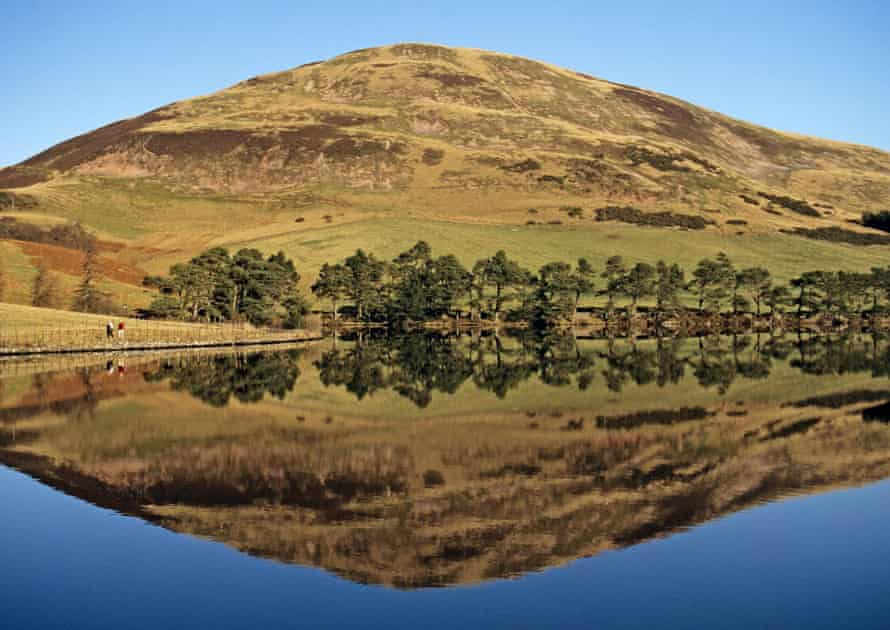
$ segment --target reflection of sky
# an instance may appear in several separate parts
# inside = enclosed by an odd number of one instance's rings
[[[772,503],[697,527],[691,531],[525,577],[473,586],[410,592],[357,585],[315,569],[283,565],[241,554],[223,545],[176,534],[129,517],[123,517],[56,492],[16,472],[0,467],[0,501],[4,507],[0,536],[0,625],[10,628],[89,627],[93,628],[436,627],[731,628],[885,628],[890,605],[885,586],[890,582],[890,547],[886,535],[890,514],[890,480],[862,488]]]

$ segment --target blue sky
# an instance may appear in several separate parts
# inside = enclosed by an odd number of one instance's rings
[[[15,163],[55,143],[120,118],[132,116],[173,101],[220,89],[253,75],[284,69],[359,48],[409,40],[490,49],[539,59],[609,79],[661,91],[740,118],[779,129],[890,148],[890,3],[885,1],[733,2],[598,2],[594,1],[528,2],[524,0],[426,3],[420,2],[306,2],[300,1],[128,2],[9,0],[0,7],[4,34],[0,62],[0,165]]]

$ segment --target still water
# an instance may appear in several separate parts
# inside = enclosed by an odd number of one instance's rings
[[[0,627],[585,627],[608,628],[890,627],[890,385],[890,341],[866,335],[827,338],[748,336],[676,340],[590,340],[571,337],[346,337],[272,352],[217,352],[73,357],[0,363],[0,500],[4,506],[0,542]]]

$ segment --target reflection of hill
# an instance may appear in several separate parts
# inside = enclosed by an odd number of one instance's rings
[[[73,449],[63,461],[40,456],[60,451],[61,446],[116,439],[104,428],[103,410],[88,420],[35,430],[24,451],[12,444],[0,450],[0,460],[76,496],[149,519],[173,530],[211,538],[256,555],[322,567],[353,580],[407,588],[481,581],[557,565],[607,549],[629,545],[787,494],[862,483],[890,476],[890,425],[862,421],[860,411],[876,403],[864,401],[818,409],[773,403],[756,403],[665,414],[625,414],[618,428],[602,428],[582,417],[511,413],[402,423],[398,421],[367,422],[294,415],[279,403],[243,405],[226,412],[211,408],[199,419],[194,406],[174,407],[154,394],[141,397],[144,408],[159,407],[157,416],[147,412],[127,425],[129,452],[91,447],[82,457]],[[149,449],[159,435],[169,435],[165,424],[201,426],[202,432]],[[243,434],[231,433],[233,424],[246,427]]]

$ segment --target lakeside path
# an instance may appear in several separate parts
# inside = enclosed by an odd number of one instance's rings
[[[0,303],[0,357],[55,354],[130,352],[178,349],[238,347],[278,345],[322,339],[321,329],[276,330],[226,324],[198,324],[183,322],[146,320],[80,313]],[[114,336],[109,339],[104,328],[109,323],[113,324]],[[123,335],[119,334],[118,327],[123,322]]]

